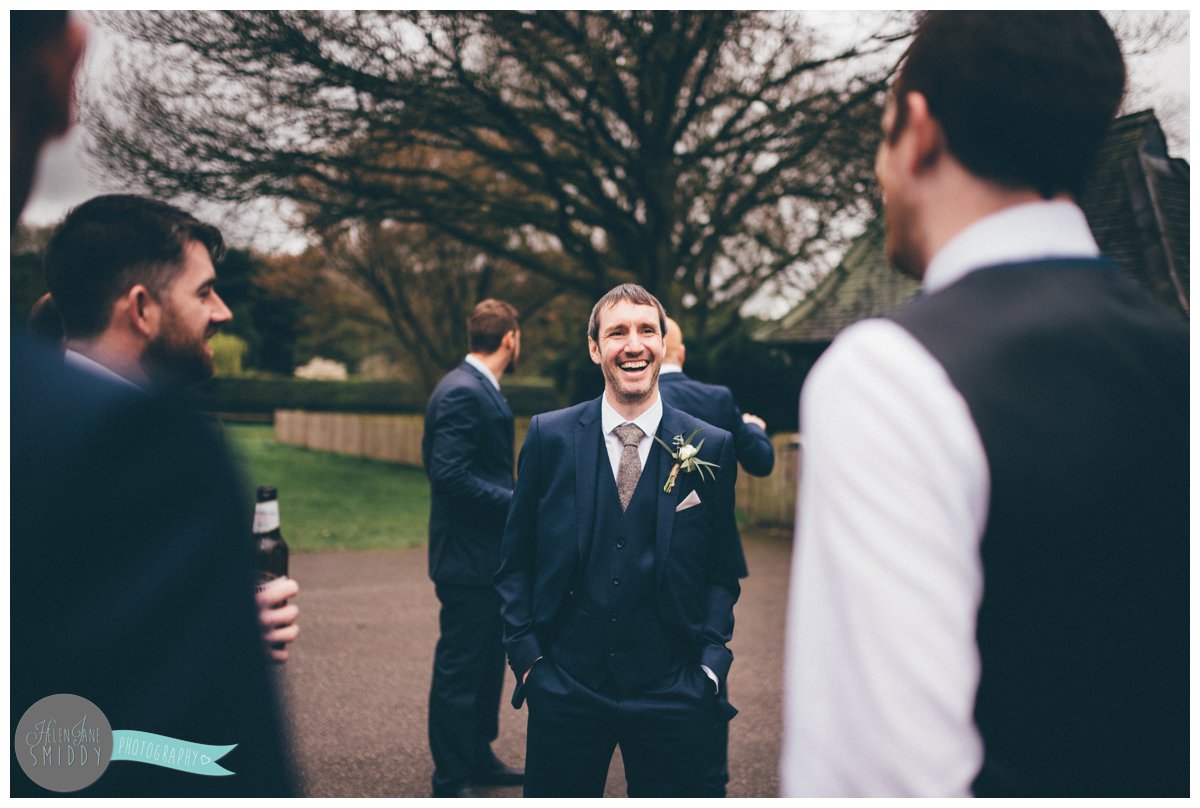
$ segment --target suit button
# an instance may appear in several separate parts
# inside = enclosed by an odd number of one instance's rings
[[[618,618],[615,615],[610,617],[610,622],[614,623],[618,622]]]
[[[616,545],[617,549],[621,549],[625,546],[625,542],[624,539],[619,539],[616,541]]]
[[[612,580],[612,584],[615,585],[619,585],[620,581],[620,577],[613,577]]]
[[[608,651],[608,655],[609,657],[613,657],[617,654],[616,653],[614,649],[609,649]]]

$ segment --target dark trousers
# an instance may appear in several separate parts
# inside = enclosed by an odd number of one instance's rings
[[[614,748],[621,747],[629,797],[697,797],[711,795],[714,743],[718,723],[726,723],[718,717],[712,683],[698,665],[686,665],[662,682],[634,694],[620,694],[611,680],[592,690],[548,659],[543,659],[530,672],[525,691],[529,711],[524,796],[529,797],[602,797]]]
[[[436,593],[440,603],[440,637],[436,647],[429,706],[429,740],[434,763],[433,786],[436,791],[469,783],[476,771],[488,768],[492,758],[490,743],[498,736],[498,712],[505,668],[499,598],[493,587],[436,584]]]
[[[709,797],[725,797],[727,784],[729,779],[728,762],[728,721],[717,721],[709,741],[709,762],[705,772],[702,796]]]

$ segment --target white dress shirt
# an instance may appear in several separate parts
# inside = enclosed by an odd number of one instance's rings
[[[617,477],[623,445],[620,439],[613,431],[616,427],[626,423],[632,423],[638,426],[644,433],[638,444],[638,454],[641,468],[644,469],[651,449],[655,444],[653,438],[661,421],[663,411],[662,398],[656,394],[654,403],[634,419],[628,420],[619,415],[607,400],[606,396],[602,396],[601,415],[601,424],[608,455],[615,481]]]
[[[990,491],[988,460],[967,406],[942,367],[910,333],[891,321],[871,318],[843,330],[810,373],[801,394],[802,461],[787,629],[781,792],[785,796],[966,796],[983,760],[982,741],[972,719],[981,668],[974,630],[984,582],[978,547],[986,522]],[[1034,259],[1096,256],[1099,252],[1081,210],[1067,201],[1016,205],[972,224],[946,245],[927,267],[923,290],[932,295],[977,268]]]

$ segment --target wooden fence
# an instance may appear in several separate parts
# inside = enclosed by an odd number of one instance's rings
[[[310,449],[389,461],[417,467],[422,467],[421,442],[424,416],[312,412],[292,410],[276,410],[274,420],[275,437],[278,442]],[[799,443],[795,434],[781,434],[771,438],[777,455],[772,475],[762,478],[754,477],[739,470],[736,493],[738,509],[745,515],[747,524],[790,528],[793,524],[798,475]],[[523,443],[530,418],[517,418],[515,426],[517,451]]]

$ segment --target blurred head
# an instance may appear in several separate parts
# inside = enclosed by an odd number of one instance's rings
[[[665,347],[663,335],[666,327],[666,315],[659,301],[642,287],[634,284],[624,284],[609,291],[594,306],[589,323],[589,352],[593,362],[600,366],[605,379],[606,394],[614,405],[636,407],[653,402]]]
[[[190,384],[213,375],[210,339],[232,316],[214,288],[216,277],[214,263],[225,251],[220,231],[176,207],[147,198],[129,195],[108,195],[94,198],[72,210],[50,239],[45,256],[45,277],[60,315],[66,340],[91,341],[115,328],[134,337],[128,342],[139,356],[126,358],[138,361],[152,382],[176,386]]]
[[[64,337],[62,322],[56,305],[51,294],[47,292],[40,297],[32,307],[27,318],[27,329],[31,335],[47,343],[61,347]]]
[[[71,22],[67,11],[9,11],[10,42],[10,228],[15,226],[31,190],[41,148],[49,141],[65,133],[71,124],[75,72],[83,52],[85,38],[82,27]]]
[[[520,351],[520,328],[518,311],[509,303],[496,299],[485,299],[476,305],[468,319],[469,347],[470,352],[485,355],[491,355],[501,350],[508,351],[509,357],[506,372],[512,372],[517,367]]]
[[[923,15],[892,90],[894,114],[885,129],[885,140],[894,144],[907,124],[908,106],[903,102],[909,93],[921,93],[932,117],[940,124],[947,150],[971,174],[1009,188],[1035,190],[1047,199],[1062,193],[1079,195],[1123,96],[1126,74],[1120,48],[1104,17],[1098,11],[935,11]]]
[[[680,327],[676,321],[668,317],[666,323],[664,362],[681,366],[685,363],[685,347]]]

